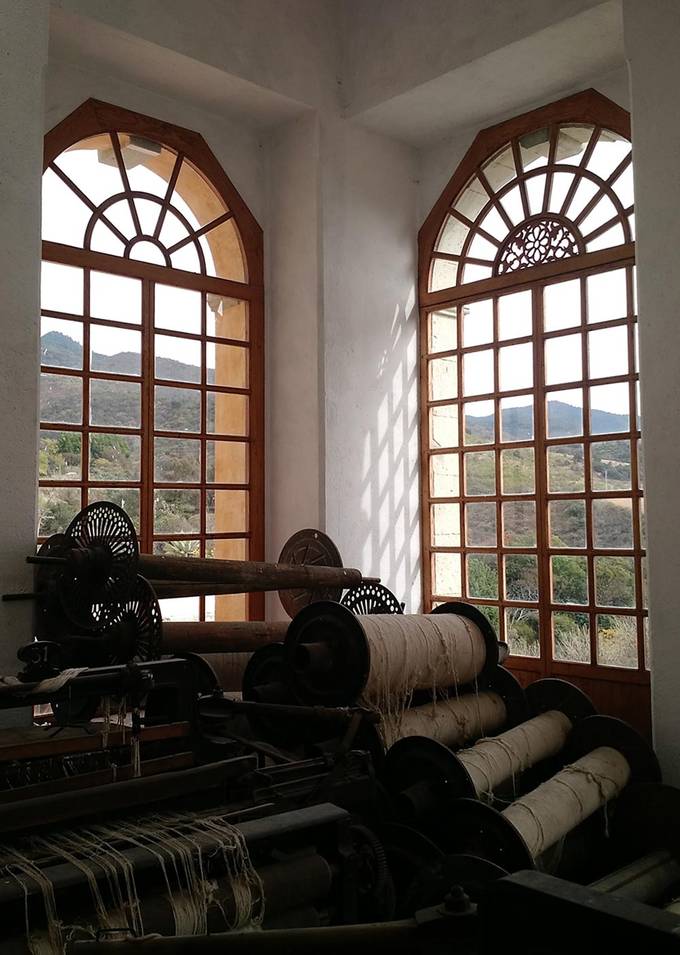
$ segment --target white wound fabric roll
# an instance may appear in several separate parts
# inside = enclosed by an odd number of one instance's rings
[[[507,716],[506,707],[501,697],[496,692],[486,691],[478,694],[471,693],[445,700],[436,701],[405,710],[395,725],[383,724],[383,733],[386,745],[390,745],[400,738],[414,736],[425,736],[436,740],[448,746],[457,748],[472,740],[498,729],[505,723]]]

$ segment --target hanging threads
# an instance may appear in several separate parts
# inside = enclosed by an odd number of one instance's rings
[[[485,733],[499,729],[506,722],[507,712],[503,700],[496,692],[486,692],[465,694],[451,699],[435,699],[430,703],[405,709],[397,725],[382,723],[382,730],[386,745],[391,745],[399,738],[411,736],[427,736],[448,746],[457,748],[472,740],[477,739]]]

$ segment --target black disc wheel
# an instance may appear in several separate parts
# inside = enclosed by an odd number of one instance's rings
[[[103,640],[108,644],[107,665],[122,664],[133,661],[142,662],[159,659],[162,651],[162,617],[158,601],[152,588],[143,577],[137,576],[132,592],[111,614],[107,625],[101,634]]]
[[[340,603],[358,615],[383,614],[403,614],[403,606],[389,589],[380,584],[374,583],[362,583],[347,592]]]
[[[65,535],[69,543],[68,562],[59,576],[58,587],[63,610],[72,622],[87,629],[100,630],[109,624],[111,611],[129,599],[134,588],[139,554],[135,528],[125,511],[115,504],[103,501],[91,504],[79,513],[67,528]]]

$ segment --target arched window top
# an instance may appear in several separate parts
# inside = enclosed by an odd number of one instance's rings
[[[138,132],[140,117],[127,111],[91,100],[73,114],[73,126],[61,124],[58,137],[47,136],[43,188],[43,239],[92,251],[243,283],[249,282],[249,250],[243,234],[254,234],[259,228],[200,136],[150,119],[142,133]]]
[[[433,292],[495,277],[545,263],[629,243],[634,239],[633,186],[631,147],[627,134],[602,122],[585,123],[555,122],[546,124],[543,110],[525,115],[515,135],[498,145],[495,127],[481,134],[461,165],[468,175],[462,188],[452,180],[433,212],[436,222],[428,221],[434,240],[430,255],[427,291]],[[593,92],[569,100],[590,96],[598,106],[608,103],[616,113],[618,108]]]

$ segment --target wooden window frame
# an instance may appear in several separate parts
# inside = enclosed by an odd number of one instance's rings
[[[91,426],[87,415],[81,425],[41,424],[42,429],[82,433],[82,471],[80,481],[40,480],[40,486],[79,487],[83,506],[90,487],[140,487],[140,542],[143,550],[151,549],[154,540],[199,539],[202,543],[214,539],[246,539],[249,559],[264,560],[264,275],[262,230],[201,134],[91,98],[45,135],[44,170],[66,149],[94,135],[124,131],[158,142],[178,154],[174,177],[179,169],[179,159],[185,158],[199,171],[227,206],[228,213],[211,224],[215,227],[233,217],[238,230],[246,271],[245,283],[98,252],[50,241],[42,241],[42,260],[83,269],[85,287],[83,316],[83,369],[46,368],[47,373],[80,377],[84,382],[83,402],[88,400],[89,381],[99,378],[133,381],[141,386],[142,416],[140,429]],[[207,432],[206,395],[208,391],[249,395],[247,434],[239,438],[248,445],[248,482],[244,485],[207,483],[204,454],[200,481],[179,486],[200,491],[200,534],[153,534],[153,489],[161,483],[154,480],[153,440],[142,441],[140,482],[89,480],[87,468],[88,440],[90,432],[142,435],[144,421],[152,422],[155,385],[200,390],[202,413],[200,432],[158,432],[164,437],[199,440],[204,451],[206,441],[231,439]],[[140,326],[96,319],[98,324],[142,332],[141,377],[118,376],[90,371],[89,365],[89,271],[99,271],[142,280],[142,316]],[[202,292],[202,324],[200,334],[153,328],[153,289],[157,284]],[[201,342],[201,382],[188,382],[156,379],[153,363],[153,334],[164,334]],[[248,493],[248,526],[237,532],[209,534],[206,530],[206,495],[212,490],[246,489]],[[206,317],[207,299],[209,292],[247,302],[249,335],[246,341],[207,336]],[[212,343],[248,349],[248,388],[242,389],[206,383],[206,346]],[[252,620],[264,617],[264,594],[249,594],[247,599],[248,615]],[[50,317],[73,319],[73,315],[47,310],[43,313]],[[167,212],[172,191],[169,187],[161,208]],[[205,598],[200,598],[203,616]]]
[[[637,370],[632,367],[635,315],[629,312],[622,321],[596,323],[588,328],[603,328],[623,324],[627,328],[629,351],[629,374],[614,379],[627,381],[630,391],[630,432],[613,435],[591,435],[585,424],[582,437],[545,440],[545,392],[565,388],[585,387],[584,418],[588,413],[585,353],[580,383],[543,387],[543,342],[556,334],[539,328],[542,288],[551,281],[582,277],[582,289],[588,275],[620,267],[627,269],[628,303],[632,301],[632,278],[635,250],[632,240],[614,247],[581,254],[461,284],[459,268],[455,286],[430,292],[430,272],[441,230],[459,195],[490,159],[518,136],[543,128],[571,124],[606,128],[630,140],[630,114],[592,89],[524,114],[479,133],[419,231],[421,510],[424,609],[427,613],[442,596],[433,592],[432,554],[443,549],[432,545],[430,469],[429,362],[435,356],[458,355],[457,371],[458,446],[455,450],[463,462],[463,451],[492,450],[496,458],[496,493],[487,499],[496,501],[497,543],[486,550],[501,559],[507,553],[522,553],[522,548],[506,548],[501,537],[500,503],[514,497],[501,494],[499,449],[532,446],[542,458],[548,445],[578,443],[584,446],[585,492],[562,496],[583,498],[587,503],[597,497],[617,497],[616,493],[592,495],[589,444],[608,439],[631,441],[631,490],[618,494],[632,500],[633,524],[633,548],[620,551],[621,556],[635,556],[636,608],[616,608],[609,612],[637,617],[638,668],[627,669],[595,663],[595,600],[592,559],[598,552],[593,546],[591,521],[588,516],[586,548],[558,551],[588,558],[589,576],[588,604],[563,606],[565,611],[588,614],[591,625],[591,663],[576,663],[553,659],[551,615],[554,609],[550,583],[551,553],[548,528],[548,500],[561,497],[538,485],[528,498],[536,501],[537,547],[530,550],[537,555],[539,591],[536,607],[540,615],[540,658],[511,656],[508,663],[524,683],[541,676],[569,677],[590,691],[597,684],[611,684],[611,694],[636,693],[635,714],[629,706],[625,714],[647,730],[649,723],[649,672],[645,667],[644,631],[642,599],[641,560],[645,555],[640,536],[639,510],[643,494],[638,485]],[[429,315],[434,311],[525,289],[532,291],[532,334],[523,338],[498,340],[498,307],[494,304],[494,342],[474,347],[494,350],[494,392],[488,395],[463,395],[462,374],[460,322],[456,349],[448,352],[430,352]],[[530,441],[505,443],[500,440],[500,399],[514,392],[500,392],[498,382],[499,348],[525,341],[534,343],[534,377],[531,389],[534,405],[534,437]],[[493,443],[465,447],[463,409],[466,401],[494,401],[496,429]],[[466,496],[462,463],[460,495],[450,499],[435,498],[436,502],[448,500],[461,504],[461,546],[448,549],[461,554],[461,592],[465,593],[466,552],[483,553],[485,548],[466,544],[464,503],[485,501],[486,497]],[[497,600],[462,597],[476,604],[498,606],[500,615],[509,603],[500,590]],[[583,310],[580,325],[568,330],[581,333],[584,353],[587,347],[586,320]],[[545,484],[545,469],[537,464],[535,471],[539,483]],[[462,254],[470,245],[472,232],[466,236]],[[604,377],[592,383],[598,385],[612,382]]]

